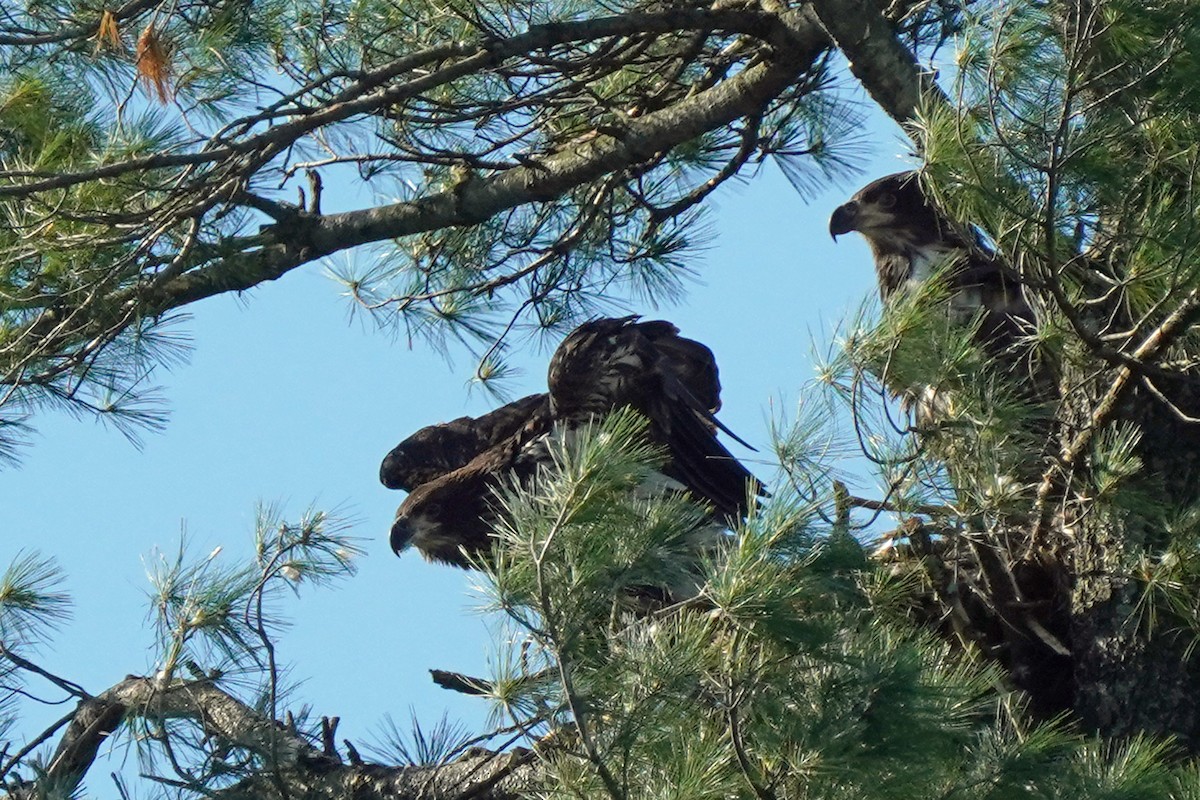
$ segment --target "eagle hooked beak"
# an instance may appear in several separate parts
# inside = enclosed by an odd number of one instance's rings
[[[389,540],[391,548],[396,555],[400,556],[405,549],[409,546],[412,538],[412,531],[406,519],[398,516],[391,527]]]
[[[830,218],[829,229],[832,238],[836,242],[837,236],[855,230],[859,209],[858,204],[853,200],[836,208]]]

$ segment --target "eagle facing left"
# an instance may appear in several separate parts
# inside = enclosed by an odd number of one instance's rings
[[[833,211],[828,227],[833,238],[855,230],[865,238],[873,255],[881,297],[885,302],[930,278],[941,265],[947,268],[946,278],[950,294],[949,310],[955,322],[968,323],[978,314],[982,316],[977,340],[987,355],[1015,364],[1012,353],[1023,349],[1022,341],[1034,328],[1035,316],[1024,296],[1022,284],[1014,271],[975,241],[968,238],[927,198],[916,172],[910,171],[885,176],[864,186],[850,200]]]
[[[413,545],[429,560],[466,568],[492,552],[491,528],[496,519],[495,490],[512,480],[528,483],[548,458],[547,437],[583,426],[618,408],[631,407],[648,420],[648,437],[666,451],[665,476],[712,509],[716,518],[732,523],[746,513],[751,496],[762,493],[761,484],[717,439],[720,386],[715,358],[704,344],[682,337],[672,323],[627,317],[595,319],[578,327],[557,347],[548,371],[548,392],[523,398],[478,418],[466,417],[419,430],[391,451],[380,469],[384,485],[409,488],[410,493],[398,510],[390,535],[391,547],[398,553]]]

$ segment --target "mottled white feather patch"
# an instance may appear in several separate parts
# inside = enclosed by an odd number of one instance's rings
[[[912,250],[910,259],[911,269],[909,277],[906,283],[908,288],[914,289],[929,279],[938,268],[946,264],[949,256],[961,252],[959,248],[935,244],[929,246]]]

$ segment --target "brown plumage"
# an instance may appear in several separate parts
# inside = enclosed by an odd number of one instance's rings
[[[478,418],[466,416],[424,428],[407,438],[387,454],[380,467],[380,480],[387,488],[409,491],[465,465],[481,453],[515,435],[542,406],[549,406],[549,394],[541,393],[519,399]]]
[[[547,454],[545,443],[555,426],[547,403],[533,407],[521,426],[511,435],[486,448],[461,466],[446,472],[416,486],[400,506],[390,532],[390,545],[397,554],[414,545],[428,560],[469,568],[473,559],[488,556],[492,547],[491,525],[495,518],[495,491],[511,479],[523,483],[532,478]]]
[[[982,313],[977,340],[991,358],[1001,358],[1014,365],[1019,359],[1005,358],[1022,349],[1021,339],[1034,330],[1035,315],[1024,297],[1018,275],[964,233],[928,201],[915,172],[901,172],[881,178],[863,187],[846,203],[834,210],[830,220],[830,232],[833,237],[856,230],[866,238],[874,257],[880,293],[884,301],[929,278],[937,266],[948,265],[947,281],[950,292],[950,310],[956,320],[965,323]]]
[[[388,486],[412,485],[410,495],[400,506],[391,533],[391,546],[398,552],[412,544],[429,559],[464,567],[490,552],[496,488],[510,480],[529,481],[548,456],[546,441],[552,432],[568,432],[623,406],[631,407],[649,420],[648,436],[667,451],[663,473],[712,508],[719,519],[738,520],[747,510],[749,492],[762,493],[762,486],[717,440],[720,385],[715,361],[707,346],[679,336],[677,327],[666,321],[639,322],[637,317],[599,319],[583,324],[566,337],[552,357],[548,375],[549,394],[529,396],[476,419],[465,418],[420,430],[387,455],[380,476]]]

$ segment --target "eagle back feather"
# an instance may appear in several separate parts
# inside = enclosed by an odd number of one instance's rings
[[[743,517],[752,494],[763,494],[762,486],[717,439],[714,412],[720,405],[718,372],[712,352],[702,344],[679,336],[677,327],[666,321],[640,322],[633,317],[596,319],[580,326],[565,338],[552,358],[548,372],[549,394],[526,397],[478,420],[458,421],[421,430],[386,457],[381,475],[434,475],[433,479],[416,485],[399,509],[391,534],[394,550],[414,543],[427,558],[464,567],[490,549],[490,525],[495,518],[494,489],[509,480],[529,481],[548,456],[547,437],[565,434],[620,407],[631,407],[649,420],[649,437],[667,450],[663,485],[678,485],[709,506],[724,520]],[[428,453],[428,463],[418,463]]]

